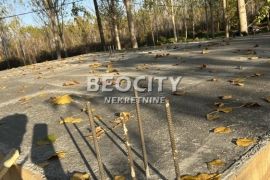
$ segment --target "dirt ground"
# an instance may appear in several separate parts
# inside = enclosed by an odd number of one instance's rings
[[[183,80],[178,88],[183,94],[176,96],[171,94],[169,82],[165,82],[165,89],[161,94],[156,91],[149,93],[140,93],[140,96],[165,96],[170,99],[175,126],[176,140],[179,153],[179,162],[181,175],[189,174],[194,175],[201,172],[211,173],[216,172],[227,174],[235,164],[243,163],[242,156],[254,150],[261,141],[266,141],[270,125],[270,104],[263,99],[270,96],[270,70],[270,33],[261,35],[235,38],[225,42],[221,39],[205,42],[172,45],[148,49],[115,53],[111,55],[104,53],[88,54],[63,60],[42,63],[0,72],[0,152],[5,154],[12,148],[20,148],[21,154],[17,163],[34,172],[42,174],[43,178],[52,179],[67,179],[73,171],[89,172],[92,179],[98,179],[98,165],[95,158],[93,142],[89,137],[89,126],[87,115],[82,110],[88,100],[92,102],[95,114],[103,118],[95,122],[106,131],[100,138],[99,143],[106,174],[111,179],[116,175],[123,175],[130,179],[128,163],[122,126],[115,126],[110,122],[116,118],[115,113],[122,112],[131,112],[131,119],[127,122],[135,161],[137,177],[144,179],[139,133],[136,118],[135,104],[104,104],[104,96],[132,96],[133,92],[121,93],[116,91],[110,92],[86,92],[86,80],[88,76],[105,76],[117,74],[116,72],[106,73],[107,68],[103,66],[94,69],[88,66],[94,63],[107,64],[110,60],[120,75],[134,77],[139,75],[160,76],[182,76]],[[154,179],[175,179],[174,167],[171,152],[164,104],[141,104],[142,117],[151,174]],[[219,119],[210,121],[206,119],[206,115],[216,109],[215,102],[223,102],[225,107],[232,107],[232,112],[225,113],[219,112]],[[49,98],[65,94],[69,94],[73,100],[71,104],[65,105],[54,105]],[[82,123],[72,124],[59,124],[60,117],[76,116],[83,119]],[[233,140],[246,137],[256,139],[256,143],[246,147],[237,146]],[[51,134],[58,138],[53,144],[38,146],[37,141]],[[45,166],[44,161],[57,151],[66,151],[66,156],[61,159],[52,160]],[[232,132],[225,134],[218,134],[210,131],[219,126],[230,127]],[[208,168],[207,163],[215,159],[223,160],[225,164],[221,166]],[[257,102],[261,107],[242,107],[248,102]],[[62,86],[66,81],[75,81],[79,83],[71,86]],[[231,95],[231,100],[220,100],[218,96]],[[232,84],[229,80],[240,78],[243,82]],[[164,57],[156,57],[164,54]]]

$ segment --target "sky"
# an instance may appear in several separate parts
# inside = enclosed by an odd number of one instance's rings
[[[9,15],[13,15],[22,13],[31,12],[32,10],[31,6],[30,8],[29,0],[21,0],[21,2],[17,0],[12,2],[13,4],[12,3],[13,10],[12,10],[7,14]],[[28,14],[20,16],[18,17],[22,20],[22,25],[28,26],[26,25],[40,26],[41,24],[40,22],[39,24],[39,19],[35,13],[32,13]],[[86,9],[91,11],[92,13],[94,10],[93,5],[93,1],[91,0],[81,0],[83,1],[76,3],[83,5]],[[77,0],[66,0],[66,3],[72,2]],[[70,9],[72,6],[72,4],[70,4],[68,5],[65,6]],[[6,19],[9,21],[10,19],[11,18]]]

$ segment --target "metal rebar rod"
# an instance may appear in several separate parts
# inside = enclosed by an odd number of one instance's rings
[[[179,161],[178,152],[176,148],[176,143],[175,139],[174,126],[172,119],[171,109],[170,108],[170,104],[168,99],[166,99],[165,102],[165,106],[167,117],[168,127],[170,140],[171,144],[172,154],[174,162],[175,171],[176,175],[176,179],[180,179],[180,174]]]
[[[135,180],[136,180],[136,176],[134,164],[133,159],[132,151],[130,146],[131,146],[128,134],[128,130],[125,123],[125,119],[123,117],[122,120],[122,124],[125,138],[125,142],[127,150],[128,156],[128,160],[130,168],[131,174],[132,179]]]
[[[139,130],[141,141],[142,152],[143,154],[144,167],[146,179],[150,178],[150,173],[148,163],[147,153],[145,143],[143,127],[141,117],[141,113],[140,109],[138,93],[134,87],[134,93],[136,101],[136,112],[138,124]]]
[[[96,133],[95,127],[93,114],[92,112],[91,103],[89,102],[87,102],[87,109],[88,115],[90,126],[92,133],[93,140],[94,144],[95,151],[96,153],[96,157],[98,162],[99,170],[99,175],[101,180],[105,180],[103,165],[100,152],[98,143]]]

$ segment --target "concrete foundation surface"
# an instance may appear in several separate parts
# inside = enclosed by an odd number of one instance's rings
[[[139,76],[183,76],[182,80],[178,87],[179,95],[172,95],[170,81],[164,81],[164,89],[161,93],[157,91],[157,83],[154,83],[153,92],[142,92],[138,96],[168,97],[171,103],[175,131],[176,143],[179,154],[180,174],[194,176],[200,173],[219,173],[221,179],[262,180],[270,179],[269,139],[270,121],[270,104],[265,98],[270,97],[270,34],[262,34],[254,36],[241,37],[228,40],[219,39],[203,42],[169,45],[153,48],[144,48],[140,50],[118,52],[113,54],[105,53],[93,53],[65,59],[41,63],[13,69],[0,72],[0,152],[4,155],[14,148],[19,148],[20,156],[15,169],[19,177],[26,179],[69,179],[73,172],[88,172],[92,179],[100,179],[93,141],[90,137],[91,133],[88,118],[85,112],[85,103],[90,100],[95,115],[96,125],[103,128],[104,132],[98,140],[106,176],[111,180],[116,176],[124,176],[131,180],[122,126],[112,122],[117,118],[116,114],[122,112],[130,112],[131,116],[127,122],[137,178],[145,180],[135,104],[104,104],[104,97],[122,97],[133,96],[133,91],[123,93],[115,90],[111,92],[90,92],[86,90],[87,77],[93,76],[97,77],[118,75],[134,77]],[[169,137],[165,108],[164,104],[141,104],[141,114],[150,169],[151,179],[175,179],[175,173]],[[216,104],[221,102],[230,109],[228,113],[219,112],[217,120],[207,120],[206,115],[217,110]],[[59,96],[69,94],[73,101],[66,105],[56,105],[52,103],[52,97]],[[60,119],[71,116],[81,118],[82,122],[73,124],[59,124]],[[39,141],[52,134],[57,139],[54,143],[43,145],[38,145]],[[235,142],[240,138],[248,138],[254,142],[245,147],[240,146]],[[213,129],[221,126],[230,128],[231,132],[222,134],[213,132]],[[65,158],[49,158],[59,151],[65,151]],[[107,73],[107,66],[110,62],[115,70]],[[222,163],[211,165],[207,162],[219,159]],[[223,100],[218,97],[231,95],[231,99]],[[63,84],[71,81],[73,85],[63,86]]]

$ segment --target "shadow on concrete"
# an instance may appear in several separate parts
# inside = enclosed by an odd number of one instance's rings
[[[46,124],[40,123],[42,124],[35,124],[33,130],[32,146],[31,151],[31,161],[38,166],[42,167],[43,168],[44,174],[47,179],[68,179],[68,176],[64,171],[61,164],[60,159],[53,155],[55,155],[56,151],[53,145],[54,144],[41,145],[37,145],[37,142],[43,139],[48,137],[49,133],[48,132],[48,125]],[[51,157],[54,156],[53,158]]]
[[[20,148],[23,138],[23,137],[26,131],[26,125],[28,121],[27,115],[23,114],[14,114],[5,117],[0,120],[0,144],[4,144],[3,145],[8,148],[3,150],[6,152],[1,152],[2,150],[0,149],[0,155],[5,154],[6,154],[12,149],[18,149],[20,152]],[[12,166],[7,173],[3,178],[3,180],[7,179],[12,179],[17,180],[21,179],[22,170],[21,168],[17,166]]]

